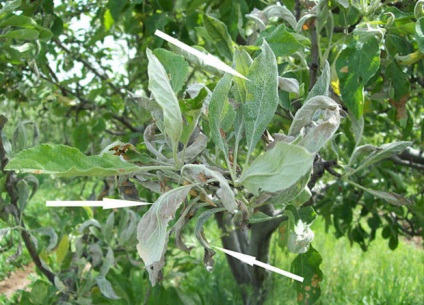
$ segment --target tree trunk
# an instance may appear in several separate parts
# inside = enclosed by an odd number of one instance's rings
[[[218,225],[222,231],[222,235],[221,239],[224,248],[230,250],[254,256],[257,260],[268,263],[269,255],[270,242],[272,234],[284,219],[280,219],[272,221],[264,222],[252,225],[249,230],[245,228],[241,228],[239,224],[235,223],[231,215],[222,213],[217,213],[216,218]],[[268,272],[262,268],[254,266],[252,267],[232,257],[227,255],[227,261],[234,277],[240,288],[244,305],[260,305],[265,302],[267,295],[267,288],[263,286],[268,276]],[[274,211],[272,206],[268,205],[261,208],[262,212],[272,217]]]

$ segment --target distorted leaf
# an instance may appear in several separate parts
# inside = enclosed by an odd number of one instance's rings
[[[278,142],[274,148],[264,153],[255,159],[250,166],[244,170],[238,182],[247,188],[251,193],[258,195],[260,190],[268,192],[276,192],[284,190],[290,187],[296,183],[310,171],[312,167],[314,159],[314,154],[310,153],[304,148],[296,145],[283,142]]]
[[[297,23],[296,18],[293,14],[288,8],[283,5],[271,5],[267,7],[266,7],[263,12],[267,17],[269,19],[275,17],[277,17],[284,20],[288,22],[292,29],[295,29]]]
[[[177,98],[172,88],[166,72],[164,68],[155,55],[148,49],[146,49],[147,55],[149,61],[148,65],[149,85],[149,89],[152,93],[156,101],[162,109],[164,122],[164,131],[169,137],[172,140],[174,153],[176,154],[177,146],[183,130],[183,121]]]
[[[169,159],[161,153],[160,150],[156,149],[156,145],[155,144],[156,140],[155,136],[156,134],[155,132],[156,124],[154,123],[149,124],[144,131],[143,138],[147,149],[160,160],[165,162]]]
[[[208,168],[204,165],[198,164],[186,164],[181,170],[182,175],[188,178],[190,181],[199,183],[204,184],[210,183],[216,181],[219,183],[220,187],[216,193],[220,199],[224,207],[232,214],[237,208],[237,204],[235,200],[235,195],[224,176],[220,173],[216,171],[212,170]]]
[[[313,153],[317,153],[324,145],[328,140],[330,140],[337,130],[340,124],[340,114],[338,105],[334,101],[334,104],[325,109],[326,110],[321,109],[315,112],[312,123],[305,131],[306,134],[301,141],[297,144],[304,147],[309,151]]]
[[[214,261],[212,258],[215,254],[215,252],[211,247],[204,234],[204,232],[203,227],[207,220],[213,215],[220,212],[224,212],[226,210],[223,208],[214,208],[216,209],[211,209],[204,212],[198,217],[195,228],[195,235],[200,244],[204,247],[205,252],[204,257],[204,264],[206,268],[208,271],[212,271],[214,265]]]
[[[40,234],[45,235],[49,237],[49,243],[46,248],[47,251],[52,251],[56,246],[58,242],[58,237],[55,231],[52,227],[42,227],[35,230]]]
[[[149,274],[150,280],[153,286],[158,280],[160,271],[164,264],[164,258],[169,236],[167,228],[169,222],[173,219],[177,209],[186,198],[192,186],[188,184],[188,186],[179,187],[161,195],[153,204],[147,213],[145,213],[139,222],[137,228],[137,237],[138,241],[137,248],[138,252],[144,263]]]
[[[192,143],[184,150],[184,154],[181,152],[177,155],[182,159],[184,155],[184,162],[189,162],[193,160],[202,152],[206,149],[208,140],[208,137],[201,133],[200,132],[196,138],[195,138],[193,143]]]
[[[14,158],[10,160],[5,169],[8,170],[17,170],[37,174],[49,174],[66,177],[77,176],[110,176],[121,175],[139,172],[141,168],[131,163],[122,161],[118,156],[108,154],[89,156],[84,155],[81,151],[76,148],[63,145],[49,144],[44,144],[24,150],[16,154]]]
[[[121,298],[117,295],[116,294],[110,282],[103,276],[97,276],[95,280],[103,296],[109,299],[116,300]]]
[[[250,81],[247,87],[246,98],[246,102],[242,104],[242,113],[244,122],[248,151],[248,156],[251,154],[266,128],[274,116],[278,103],[278,75],[276,57],[265,40],[261,46],[262,52],[254,61],[250,67],[248,77]]]
[[[326,117],[330,114],[330,118],[334,115],[336,120],[338,115],[335,113],[338,112],[339,108],[338,104],[330,98],[325,96],[315,96],[310,99],[297,111],[289,130],[288,135],[291,136],[298,136],[303,128],[311,124],[320,119],[321,115]]]

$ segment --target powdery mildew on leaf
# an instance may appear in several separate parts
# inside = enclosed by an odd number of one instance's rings
[[[315,155],[309,152],[304,148],[296,145],[283,142],[278,142],[274,148],[266,152],[258,157],[252,162],[251,166],[244,170],[240,178],[239,183],[246,187],[251,193],[258,195],[260,190],[268,192],[276,192],[284,190],[290,187],[300,180],[305,174],[311,170]]]
[[[246,101],[242,106],[242,111],[244,122],[249,156],[260,139],[264,131],[274,116],[278,103],[278,77],[277,64],[275,56],[265,39],[262,46],[262,52],[254,61],[250,67],[248,77],[250,81],[247,85]]]
[[[165,133],[169,136],[173,143],[174,149],[175,149],[181,136],[183,128],[183,123],[178,101],[168,78],[166,71],[155,55],[147,48],[147,56],[149,61],[148,65],[149,85],[149,89],[152,93],[157,103],[159,104],[163,111],[165,129]]]
[[[158,281],[160,271],[164,264],[164,258],[169,236],[169,232],[167,229],[168,224],[174,217],[176,211],[187,196],[191,188],[191,185],[180,187],[163,194],[158,198],[146,214],[144,214],[137,227],[137,237],[138,241],[137,249],[140,256],[144,262],[147,270],[149,273],[149,278],[153,286]]]

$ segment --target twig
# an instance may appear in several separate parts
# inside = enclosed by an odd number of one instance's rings
[[[58,47],[59,47],[69,55],[79,61],[89,70],[98,77],[109,85],[114,91],[118,93],[122,96],[126,96],[125,95],[121,90],[120,88],[110,81],[110,79],[106,73],[97,69],[89,62],[85,59],[80,56],[76,56],[70,49],[68,49],[60,40],[56,39],[54,41]]]
[[[50,271],[44,267],[39,256],[35,247],[31,239],[31,236],[26,229],[23,219],[18,215],[20,215],[18,201],[19,197],[19,193],[17,192],[16,185],[19,180],[16,176],[14,171],[5,171],[4,169],[8,162],[5,151],[1,135],[4,127],[8,119],[2,115],[0,117],[0,150],[1,170],[6,176],[6,180],[5,187],[6,191],[10,198],[10,202],[19,213],[14,213],[15,221],[20,225],[22,229],[21,234],[23,240],[31,257],[35,264],[44,275],[48,278],[50,282],[54,285],[55,274]]]

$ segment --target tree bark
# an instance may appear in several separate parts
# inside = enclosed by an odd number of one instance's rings
[[[254,256],[257,260],[268,263],[269,257],[270,242],[272,234],[285,219],[284,218],[251,225],[249,232],[244,228],[243,229],[233,221],[231,215],[218,212],[215,216],[219,227],[222,231],[222,235],[221,239],[224,248],[230,250]],[[227,255],[227,260],[233,275],[240,288],[244,305],[260,305],[265,302],[267,294],[267,290],[264,284],[268,276],[268,272],[262,268],[254,266],[252,267],[232,257]],[[271,205],[262,206],[260,211],[272,217],[275,211]]]

